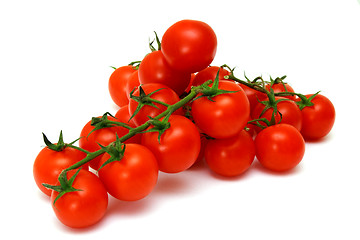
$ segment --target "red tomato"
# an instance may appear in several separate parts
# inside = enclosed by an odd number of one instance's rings
[[[171,105],[174,104],[180,100],[178,95],[170,88],[162,84],[156,83],[149,83],[144,85],[143,83],[142,88],[147,95],[161,88],[161,90],[151,95],[151,98]],[[153,104],[158,107],[156,108],[152,106],[146,105],[132,118],[135,124],[139,126],[143,124],[150,119],[148,116],[153,117],[153,118],[167,109],[167,107],[163,105],[158,103]],[[132,116],[136,109],[139,104],[134,99],[130,99],[129,106],[129,112],[131,116]],[[139,88],[132,94],[135,96],[139,96]],[[181,109],[175,113],[181,113]]]
[[[243,84],[238,83],[244,91],[249,101],[250,107],[250,112],[252,113],[254,109],[259,102],[259,101],[263,101],[263,100],[267,99],[267,95],[266,94],[251,88]]]
[[[194,85],[192,84],[196,75],[195,73],[191,73],[191,78],[189,83],[185,91],[186,92],[188,93],[189,91],[190,93],[191,87]]]
[[[240,86],[233,82],[229,81],[219,80],[219,89],[231,91],[237,91],[234,93],[221,94],[213,97],[211,102],[207,97],[202,97],[192,102],[192,116],[197,126],[206,134],[214,138],[226,138],[234,136],[240,132],[246,126],[250,113],[249,101]]]
[[[82,191],[77,191],[66,193],[53,204],[53,209],[58,219],[66,226],[74,228],[82,228],[91,226],[100,221],[104,216],[106,212],[108,204],[108,195],[104,186],[98,177],[94,174],[88,171],[80,170],[72,185],[75,189],[79,189]],[[52,191],[51,198],[52,203],[58,195],[58,192]],[[76,170],[72,170],[67,173],[68,180],[75,174]]]
[[[155,156],[150,150],[143,146],[138,144],[126,144],[124,156],[121,160],[109,163],[99,170],[99,176],[110,195],[120,200],[129,201],[133,201],[141,199],[147,196],[153,189],[157,183],[158,175],[158,165]],[[107,161],[111,156],[105,152],[101,160],[101,165]]]
[[[158,138],[159,132],[148,132],[143,134],[142,139],[142,144],[150,149],[154,154],[158,162],[160,171],[168,173],[177,173],[186,170],[194,164],[199,155],[201,143],[200,140],[200,135],[195,125],[187,118],[179,115],[172,115],[169,119],[170,127],[161,135],[159,144]]]
[[[130,97],[130,93],[136,88],[140,85],[139,76],[139,71],[135,71],[130,77],[125,87],[125,92],[128,99],[128,103],[129,103]]]
[[[158,83],[163,84],[169,87],[175,91],[179,95],[183,94],[190,81],[191,77],[191,73],[185,73],[177,71],[171,68],[165,59],[161,51],[155,51],[146,55],[144,59],[141,62],[139,69],[139,79],[141,84],[152,83]]]
[[[44,187],[41,183],[46,183],[51,185],[55,185],[57,183],[59,175],[61,171],[71,166],[86,157],[86,155],[84,152],[68,147],[65,148],[61,151],[50,150],[47,146],[40,151],[35,160],[33,167],[33,173],[35,181],[40,190],[44,193],[49,196],[51,195],[51,190]],[[83,169],[87,169],[88,166],[83,166]]]
[[[289,84],[285,83],[276,83],[272,85],[268,84],[265,86],[270,92],[270,89],[273,89],[274,93],[286,92],[290,92],[294,93],[294,90]],[[291,95],[287,96],[283,96],[289,99],[294,100],[296,99],[296,95]]]
[[[204,22],[192,20],[183,20],[174,24],[167,29],[162,38],[161,45],[161,50],[163,53],[165,58],[171,67],[183,72],[194,73],[200,71],[210,65],[215,56],[217,47],[217,41],[216,34],[210,26]]]
[[[128,129],[120,126],[116,126],[112,127],[104,128],[93,131],[89,136],[89,134],[94,128],[94,126],[91,126],[91,121],[89,121],[83,128],[80,135],[79,146],[84,149],[88,151],[93,152],[102,148],[98,145],[106,146],[108,145],[116,140],[116,133],[120,138],[128,133]],[[98,156],[89,162],[90,167],[97,170],[100,166],[99,167],[99,162],[102,156]],[[136,142],[136,138],[131,138],[124,142],[129,143]],[[108,119],[114,121],[118,120],[108,115]]]
[[[247,170],[251,165],[255,157],[255,147],[254,142],[251,136],[243,129],[239,134],[235,136],[230,138],[222,139],[208,140],[205,150],[205,159],[210,169],[216,173],[223,176],[230,177],[237,176],[241,174]]]
[[[277,123],[281,120],[280,124],[281,123],[285,123],[289,124],[293,126],[299,131],[301,130],[302,126],[302,119],[301,112],[296,103],[290,100],[286,100],[288,101],[282,101],[277,104],[277,109],[281,114],[281,118],[279,113],[278,112],[275,116],[275,122]],[[267,109],[261,117],[260,115],[261,113],[265,107],[266,106],[261,103],[257,103],[259,104],[254,108],[252,115],[253,120],[254,119],[261,118],[265,118],[270,121],[272,116],[273,110],[273,108]],[[266,126],[264,122],[260,122],[261,125]],[[260,130],[259,128],[255,128],[255,129],[258,133]],[[277,97],[276,100],[280,99],[282,99]]]
[[[335,120],[336,112],[335,114],[335,109],[331,101],[326,97],[322,95],[318,94],[310,101],[315,105],[306,107],[301,110],[302,116],[303,126],[301,130],[301,133],[305,139],[318,139],[323,137],[327,135],[331,130],[334,124]],[[313,95],[311,94],[307,95],[304,95],[308,98]]]
[[[116,69],[110,76],[108,86],[111,98],[117,105],[121,107],[122,106],[128,104],[129,100],[128,99],[127,94],[125,91],[127,83],[132,73],[138,71],[134,69],[133,66],[127,65],[129,66],[123,66]]]
[[[255,140],[256,156],[260,163],[266,168],[273,171],[286,171],[291,169],[298,165],[302,159],[304,155],[305,149],[305,142],[302,136],[298,130],[294,127],[288,124],[278,124],[269,127],[263,130],[256,136]]]
[[[198,86],[202,84],[208,80],[214,80],[216,77],[218,70],[219,72],[219,80],[224,80],[224,77],[230,74],[230,72],[225,69],[221,67],[214,66],[210,66],[206,68],[197,73],[194,78],[193,82],[193,86]],[[219,70],[220,68],[220,72]]]
[[[135,128],[136,126],[132,118],[130,121],[130,117],[128,105],[124,105],[126,106],[123,106],[117,111],[115,115],[116,121],[117,121],[128,124],[131,127]],[[140,143],[141,141],[141,134],[139,133],[137,134],[131,138],[131,141],[129,138],[128,142],[136,143]]]

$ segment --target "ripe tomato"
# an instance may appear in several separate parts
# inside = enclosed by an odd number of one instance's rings
[[[203,22],[194,20],[183,20],[174,24],[167,29],[162,38],[161,45],[161,50],[163,53],[165,58],[171,67],[180,71],[191,73],[197,72],[209,66],[215,57],[217,46],[217,40],[216,35],[212,28],[207,24]]]
[[[290,92],[294,93],[294,89],[287,83],[277,83],[270,85],[271,84],[267,84],[265,87],[270,91],[270,89],[273,89],[274,93],[286,92]],[[287,96],[283,96],[289,99],[294,100],[296,99],[296,95],[291,95]]]
[[[280,124],[281,123],[285,123],[289,124],[293,126],[299,131],[301,130],[302,126],[302,119],[301,112],[296,103],[290,100],[286,100],[288,101],[282,101],[277,104],[277,110],[282,114],[276,113],[275,118],[275,122],[277,123],[281,120]],[[260,115],[266,106],[261,103],[258,103],[256,107],[254,109],[252,114],[252,118],[254,119],[261,118],[265,118],[270,121],[273,113],[273,108],[269,108],[268,111],[267,109],[261,117]],[[257,127],[255,129],[258,133],[261,129]],[[276,97],[275,100],[281,99],[280,97]],[[266,126],[264,123],[260,122],[261,125]]]
[[[233,82],[229,81],[219,80],[219,89],[231,91],[237,91],[233,93],[227,93],[218,95],[212,98],[212,102],[206,97],[202,97],[193,101],[191,113],[196,125],[206,134],[214,138],[226,138],[234,136],[242,130],[246,126],[250,113],[249,101],[240,86]]]
[[[127,134],[129,130],[123,127],[119,126],[109,127],[100,129],[93,131],[89,136],[89,134],[94,128],[94,126],[91,126],[91,121],[89,121],[83,128],[80,135],[79,146],[84,149],[88,151],[93,152],[101,149],[100,144],[104,146],[108,145],[116,140],[116,136],[121,137]],[[90,167],[96,170],[100,167],[99,162],[102,156],[100,155],[89,162]],[[128,143],[137,142],[136,138],[131,138],[124,142]],[[106,117],[114,122],[118,120],[114,118],[110,116]]]
[[[266,94],[251,88],[243,84],[238,83],[240,86],[244,91],[249,101],[250,107],[250,112],[252,113],[257,104],[261,101],[265,100],[267,97],[267,95]]]
[[[192,86],[198,86],[202,84],[208,80],[214,80],[216,76],[218,71],[219,71],[219,80],[224,80],[224,78],[225,76],[230,74],[230,72],[225,69],[221,67],[214,66],[210,66],[206,68],[197,73],[194,78]]]
[[[306,107],[301,110],[302,116],[303,126],[301,130],[301,133],[305,139],[318,139],[323,137],[327,135],[331,130],[334,124],[336,115],[334,106],[330,100],[326,97],[322,95],[318,94],[310,101],[315,105]],[[308,98],[313,95],[311,94],[307,95],[304,95]]]
[[[253,140],[249,133],[242,129],[239,134],[235,136],[230,138],[222,139],[208,140],[205,150],[205,159],[210,169],[216,173],[220,175],[228,177],[237,176],[241,174],[247,170],[251,165],[255,157],[255,145]]]
[[[115,104],[116,104],[121,107],[122,106],[128,104],[129,100],[128,99],[126,91],[125,93],[125,88],[129,79],[133,73],[137,71],[133,68],[134,67],[129,65],[127,66],[123,66],[116,69],[111,75],[109,79],[108,86],[110,94],[111,97]]]
[[[183,94],[189,83],[191,78],[191,74],[177,71],[171,68],[164,58],[162,51],[158,50],[160,51],[155,51],[148,54],[145,57],[141,62],[139,69],[139,80],[141,84],[152,83],[158,83],[163,84],[169,87],[175,91],[179,95]]]
[[[172,115],[169,119],[170,127],[160,136],[160,144],[158,140],[159,132],[148,132],[143,134],[142,139],[142,144],[147,147],[153,152],[157,159],[160,171],[168,173],[175,173],[183,171],[187,169],[193,165],[197,159],[200,151],[201,142],[200,141],[200,135],[195,125],[190,120],[183,116],[177,115]]]
[[[104,186],[98,177],[94,174],[88,171],[80,170],[72,185],[75,189],[79,189],[82,191],[77,191],[66,193],[55,202],[52,206],[57,218],[65,225],[72,228],[82,228],[91,226],[100,221],[104,216],[106,212],[108,204],[108,195]],[[51,196],[51,200],[53,203],[59,193],[53,190]],[[69,180],[76,172],[76,170],[70,170],[67,174]]]
[[[125,92],[128,99],[128,104],[130,99],[130,94],[134,89],[140,85],[139,76],[139,71],[135,71],[130,77],[125,87]]]
[[[255,140],[256,156],[260,163],[266,168],[273,171],[286,171],[291,169],[298,165],[302,159],[304,155],[305,149],[305,142],[302,136],[298,130],[294,127],[288,124],[278,124],[269,127],[263,130],[256,136]]]
[[[144,85],[143,83],[142,88],[147,95],[157,90],[161,89],[161,90],[151,95],[151,98],[171,105],[174,104],[180,100],[178,95],[170,88],[162,84],[156,83],[149,83]],[[158,103],[153,103],[157,108],[147,105],[143,106],[139,112],[132,118],[135,124],[139,126],[143,124],[149,120],[149,116],[153,118],[167,109],[167,107],[163,105]],[[132,116],[136,110],[138,103],[134,99],[130,99],[129,106],[129,114]],[[139,88],[132,94],[135,96],[139,96]],[[181,109],[175,113],[181,114]]]
[[[115,115],[116,121],[128,124],[131,127],[135,128],[136,126],[132,118],[130,121],[130,117],[128,105],[124,105],[117,111]],[[137,134],[126,142],[139,143],[141,142],[141,134],[139,133]],[[128,133],[128,132],[129,131],[125,132]]]
[[[34,162],[33,169],[33,175],[36,183],[40,190],[44,193],[49,196],[51,195],[51,190],[44,187],[41,183],[46,183],[51,185],[55,185],[57,183],[60,172],[81,160],[86,157],[86,154],[83,152],[66,146],[63,150],[59,151],[52,150],[45,146],[39,153],[36,158]],[[84,166],[83,169],[87,169],[88,166]]]
[[[158,165],[155,156],[150,150],[143,146],[138,144],[126,144],[124,156],[121,160],[109,163],[100,169],[98,173],[100,178],[110,195],[120,200],[129,201],[133,201],[141,199],[147,196],[153,189],[157,183],[158,175]],[[106,152],[101,159],[101,165],[107,161],[111,156]]]

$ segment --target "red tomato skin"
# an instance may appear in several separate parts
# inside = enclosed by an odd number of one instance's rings
[[[128,105],[124,105],[117,111],[115,115],[116,121],[117,121],[128,124],[131,127],[136,128],[136,126],[132,118],[130,121],[130,117]],[[127,140],[127,142],[136,143],[140,143],[141,141],[141,134],[139,133]],[[128,134],[128,131],[127,132]]]
[[[230,72],[225,69],[221,67],[214,66],[210,66],[206,68],[197,73],[194,78],[192,86],[198,86],[202,84],[208,80],[215,80],[218,70],[219,72],[219,80],[224,80],[224,77],[230,74]]]
[[[300,110],[296,103],[290,100],[286,100],[288,101],[283,101],[278,103],[277,106],[278,111],[282,114],[280,118],[280,114],[275,114],[275,120],[278,124],[281,118],[281,123],[284,123],[289,124],[293,126],[299,131],[301,130],[302,126],[302,115]],[[260,115],[263,110],[265,106],[263,104],[259,103],[258,103],[256,107],[254,109],[252,114],[252,118],[255,119],[260,118]],[[274,109],[269,109],[265,111],[265,112],[261,117],[261,118],[265,118],[270,121],[272,116],[273,110]],[[262,131],[259,127],[255,127],[256,132]],[[260,124],[264,125],[265,127],[265,123],[260,122]],[[280,99],[278,96],[276,99]]]
[[[175,91],[179,95],[183,94],[189,83],[191,78],[191,74],[177,71],[171,68],[164,58],[162,51],[158,50],[160,51],[155,51],[150,53],[143,59],[139,68],[139,78],[140,84],[153,83],[158,83],[163,84],[169,87]]]
[[[60,175],[61,171],[71,166],[86,157],[86,155],[84,152],[68,147],[65,148],[61,151],[54,151],[45,146],[39,153],[36,158],[34,162],[33,169],[33,175],[36,183],[40,190],[47,195],[51,196],[51,190],[44,187],[41,183],[46,183],[51,185],[55,185],[58,180],[58,176]],[[88,165],[81,167],[84,169],[88,169]]]
[[[135,201],[146,197],[154,188],[157,182],[158,176],[158,166],[157,161],[153,153],[147,148],[138,144],[126,144],[124,157],[119,161],[109,163],[99,170],[99,177],[105,186],[110,195],[120,200],[127,201]],[[102,158],[101,163],[102,164],[109,159],[110,155],[106,153]]]
[[[210,26],[204,22],[192,20],[183,20],[174,24],[167,29],[162,38],[161,50],[170,66],[173,68],[183,72],[192,73],[198,72],[210,65],[215,56],[217,48],[217,41],[216,34]]]
[[[245,85],[238,83],[239,85],[244,91],[249,101],[250,107],[250,112],[252,113],[254,109],[259,102],[259,101],[263,101],[263,100],[267,99],[267,95],[266,94],[259,91],[253,89]]]
[[[138,70],[132,74],[129,79],[125,87],[125,92],[128,99],[128,101],[127,106],[129,103],[130,97],[130,93],[140,85],[139,75],[139,71]]]
[[[145,93],[148,94],[157,90],[162,89],[152,95],[151,94],[151,98],[164,102],[171,105],[174,104],[180,100],[179,96],[170,88],[165,85],[157,83],[149,83],[147,84],[143,84],[142,87]],[[143,124],[149,120],[148,116],[153,117],[153,118],[167,109],[167,107],[157,103],[153,104],[159,108],[146,105],[132,118],[135,124],[139,126]],[[139,103],[132,99],[130,99],[129,106],[129,115],[133,115]],[[135,96],[139,96],[139,91],[138,89],[132,94]],[[177,114],[182,114],[182,110],[180,109],[174,113]]]
[[[132,74],[136,71],[132,66],[123,66],[118,68],[111,74],[111,75],[109,79],[108,86],[110,95],[115,104],[116,104],[121,107],[122,106],[128,104],[129,101],[127,95],[126,91],[125,91],[127,83]]]
[[[98,177],[90,171],[80,170],[74,181],[72,186],[76,189],[80,189],[83,191],[78,191],[67,193],[57,200],[55,204],[52,204],[53,210],[60,221],[65,225],[72,228],[83,228],[91,226],[100,221],[104,216],[106,212],[108,204],[108,195],[104,186]],[[51,200],[53,203],[58,194],[58,192],[52,191]],[[69,179],[75,174],[76,170],[70,170],[67,175]]]
[[[150,149],[154,154],[158,162],[159,168],[160,171],[168,173],[177,173],[185,170],[191,167],[197,159],[200,151],[201,144],[200,135],[195,125],[190,120],[183,116],[177,115],[172,115],[169,119],[170,127],[161,136],[159,145],[158,132],[148,132],[143,134],[142,139],[142,144]]]
[[[205,159],[207,164],[212,171],[222,176],[229,177],[239,176],[243,173],[248,170],[254,160],[255,156],[255,145],[253,140],[249,133],[242,129],[239,134],[235,136],[230,138],[222,139],[208,140],[205,150]]]
[[[120,138],[128,133],[128,129],[120,126],[112,127],[105,128],[94,131],[89,135],[89,133],[95,128],[91,124],[90,120],[83,128],[80,134],[79,146],[84,149],[88,151],[92,152],[102,149],[99,145],[106,146],[108,145],[116,140],[116,133]],[[96,170],[100,167],[98,162],[101,160],[102,154],[89,162],[90,167]],[[128,143],[137,142],[136,138],[131,138],[124,142]],[[108,119],[114,121],[118,120],[108,115]]]
[[[263,130],[256,136],[255,141],[256,156],[260,163],[266,168],[270,170],[280,172],[287,171],[294,168],[299,164],[303,157],[305,152],[305,142],[302,136],[298,130],[294,127],[288,124],[278,124],[269,127]]]
[[[246,125],[250,115],[250,109],[249,102],[243,90],[236,83],[229,81],[219,80],[219,89],[234,91],[238,92],[223,94],[213,97],[213,101],[208,100],[206,96],[195,100],[192,104],[192,116],[199,129],[208,135],[214,138],[226,138],[234,136],[240,132]]]
[[[294,93],[294,90],[289,84],[285,83],[284,84],[280,83],[276,83],[271,86],[272,85],[268,84],[265,86],[267,89],[268,90],[273,89],[274,93],[287,92],[285,91]],[[284,96],[284,97],[292,100],[296,100],[296,95],[291,95],[287,96]]]
[[[333,127],[335,120],[336,114],[334,106],[330,100],[326,97],[319,94],[313,98],[311,102],[315,105],[306,107],[301,110],[302,116],[303,125],[301,133],[306,140],[314,140],[322,138],[329,134],[329,133]],[[308,95],[304,95],[308,98],[313,94]]]

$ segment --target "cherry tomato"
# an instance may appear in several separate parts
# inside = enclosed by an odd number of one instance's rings
[[[302,136],[298,130],[291,125],[287,124],[278,124],[269,127],[263,130],[256,136],[255,140],[256,156],[260,163],[266,168],[273,171],[286,171],[292,169],[299,164],[302,159],[304,155],[305,149],[305,142]]]
[[[315,105],[306,107],[301,110],[302,116],[303,126],[301,130],[301,133],[305,139],[318,139],[323,137],[327,135],[331,130],[334,124],[336,115],[334,106],[330,100],[326,97],[322,95],[318,94],[310,101]],[[311,94],[307,95],[304,95],[308,98],[313,95]]]
[[[194,73],[200,71],[210,65],[215,56],[217,47],[217,40],[216,35],[212,28],[207,24],[203,22],[194,20],[183,20],[174,24],[167,29],[162,38],[161,45],[161,50],[163,53],[165,58],[171,67],[183,72]]]
[[[273,89],[274,93],[286,92],[290,92],[294,93],[294,89],[287,83],[276,83],[272,85],[268,84],[265,86],[270,92],[270,89]],[[296,95],[291,95],[287,96],[283,96],[289,99],[294,100],[296,99]]]
[[[208,140],[205,150],[205,159],[210,169],[216,173],[223,176],[230,177],[237,176],[245,172],[251,165],[255,157],[255,145],[253,140],[251,136],[245,130],[241,130],[239,134],[235,136],[230,138],[222,139]]]
[[[150,96],[151,98],[171,105],[174,104],[180,100],[178,95],[170,88],[162,84],[156,83],[149,83],[144,85],[143,83],[142,88],[147,95],[157,90],[160,90]],[[149,120],[149,116],[153,118],[167,109],[167,107],[163,105],[158,103],[153,104],[158,107],[156,108],[152,106],[146,105],[132,118],[135,124],[139,126],[143,124]],[[129,112],[132,117],[139,103],[134,100],[135,99],[130,99],[129,106]],[[139,96],[139,88],[132,94],[135,96]],[[175,112],[181,114],[181,110]]]
[[[139,76],[139,71],[135,71],[130,77],[125,87],[125,92],[128,99],[128,105],[129,103],[130,97],[130,93],[136,88],[140,85]]]
[[[116,121],[128,124],[131,127],[135,128],[136,126],[132,118],[130,121],[130,117],[128,105],[124,105],[117,111],[115,115]],[[137,134],[126,142],[139,143],[141,142],[141,134],[139,133]],[[129,131],[125,132],[128,133],[128,132]]]
[[[183,94],[190,81],[191,77],[191,73],[185,73],[177,71],[171,68],[164,58],[162,51],[154,51],[145,56],[145,57],[141,62],[139,69],[139,79],[141,84],[152,83],[158,83],[163,84],[169,87],[175,91],[179,95]]]
[[[225,69],[221,67],[214,66],[210,66],[206,68],[197,73],[194,78],[193,82],[193,86],[197,86],[202,84],[208,80],[214,80],[216,77],[218,70],[219,72],[219,80],[224,80],[224,77],[230,74],[230,72]]]
[[[202,97],[193,101],[191,113],[196,125],[206,134],[214,138],[226,138],[234,136],[240,132],[246,126],[250,113],[249,101],[240,86],[233,82],[229,81],[219,80],[219,89],[231,91],[237,91],[233,93],[227,93],[218,95],[212,98],[212,101],[206,97]]]
[[[86,154],[83,152],[66,146],[63,150],[59,151],[52,150],[46,147],[40,151],[35,160],[33,167],[33,173],[35,181],[40,190],[44,193],[49,196],[51,195],[51,190],[44,187],[42,183],[53,185],[57,183],[59,175],[61,171],[71,166],[86,157]],[[84,166],[83,169],[87,169],[88,166]]]
[[[147,196],[153,189],[157,183],[158,175],[158,166],[157,161],[154,155],[150,150],[143,146],[138,144],[126,144],[124,156],[121,160],[109,163],[103,167],[98,171],[100,179],[101,179],[110,195],[120,200],[129,201],[133,201],[141,199]],[[106,152],[101,159],[101,165],[107,161],[111,156]]]
[[[125,91],[127,83],[132,73],[138,71],[134,69],[133,66],[127,65],[129,66],[123,66],[116,69],[111,75],[109,79],[108,86],[110,94],[111,97],[115,104],[116,104],[121,107],[122,106],[128,104],[129,100],[128,99],[127,94]]]
[[[296,103],[290,100],[285,100],[287,101],[282,101],[277,104],[277,110],[282,114],[276,113],[275,118],[275,122],[279,124],[280,119],[282,121],[280,123],[285,123],[289,124],[293,126],[299,131],[301,130],[302,126],[302,119],[301,112]],[[252,115],[253,120],[254,119],[261,118],[265,118],[270,121],[273,113],[273,108],[269,108],[268,111],[267,109],[261,117],[260,115],[266,106],[261,103],[257,103],[259,104],[254,108]],[[260,131],[260,128],[255,127],[257,128],[254,129],[258,132]],[[266,126],[265,123],[259,122],[261,125]],[[278,97],[274,98],[277,100],[282,98]]]
[[[159,132],[148,132],[143,134],[142,139],[142,145],[146,146],[153,152],[157,159],[160,171],[168,173],[177,173],[186,170],[194,164],[198,157],[200,150],[201,143],[200,140],[200,135],[195,125],[190,120],[183,116],[177,115],[172,115],[169,119],[170,127],[160,136],[160,144],[158,140]]]
[[[123,127],[119,126],[109,127],[100,129],[93,131],[94,127],[95,126],[91,126],[91,121],[89,121],[83,128],[80,135],[79,146],[84,149],[88,151],[93,152],[102,148],[98,145],[106,146],[115,141],[116,140],[116,136],[121,137],[127,134],[129,130]],[[100,167],[99,162],[102,156],[102,154],[89,162],[90,167],[96,170]],[[129,143],[135,142],[138,140],[135,138],[131,138],[124,142]],[[112,121],[118,121],[114,117],[108,116],[107,118]],[[94,131],[91,133],[89,132]]]
[[[81,228],[88,227],[97,223],[103,218],[106,212],[108,204],[108,195],[104,186],[98,177],[94,174],[88,171],[80,170],[73,183],[71,186],[82,191],[77,191],[66,193],[55,202],[52,206],[57,218],[65,225],[72,228]],[[53,190],[51,196],[51,200],[53,203],[59,193]],[[76,170],[72,170],[67,173],[68,180],[76,173]]]
[[[267,99],[267,95],[266,94],[251,88],[243,84],[238,83],[244,91],[249,101],[250,107],[250,112],[252,113],[254,109],[259,102],[259,101],[263,101],[263,100]]]

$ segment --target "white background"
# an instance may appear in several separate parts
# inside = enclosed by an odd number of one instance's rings
[[[360,3],[356,0],[311,0],[293,1],[287,0],[187,1],[15,1],[0,2],[0,46],[1,166],[1,235],[11,240],[24,236],[40,239],[59,239],[65,237],[81,239],[301,239],[360,239],[360,209],[359,184],[360,176],[358,100],[360,73]],[[107,215],[99,224],[84,230],[72,230],[62,225],[53,213],[49,199],[38,190],[32,177],[32,163],[43,145],[41,132],[45,132],[51,141],[57,141],[59,132],[63,129],[65,141],[70,142],[78,137],[83,126],[91,117],[101,115],[107,111],[115,113],[117,109],[108,94],[107,83],[112,70],[109,66],[121,66],[142,58],[148,51],[148,42],[156,30],[160,37],[171,24],[183,19],[193,19],[205,21],[214,29],[218,38],[218,50],[213,65],[226,64],[237,67],[236,74],[241,78],[244,70],[251,79],[262,74],[264,78],[288,75],[287,80],[298,93],[313,93],[319,90],[334,103],[337,113],[335,125],[330,135],[321,141],[307,144],[304,159],[296,169],[287,174],[274,174],[264,170],[256,161],[248,172],[236,179],[226,179],[213,175],[203,166],[176,175],[160,174],[158,185],[148,197],[137,202],[120,202],[110,198]]]

